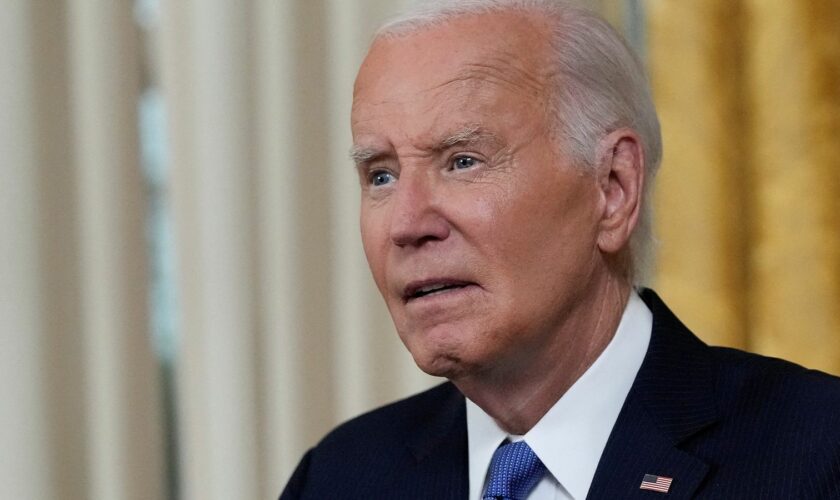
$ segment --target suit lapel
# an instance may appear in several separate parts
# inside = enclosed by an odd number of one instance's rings
[[[413,473],[404,475],[391,484],[392,495],[384,495],[384,498],[427,498],[461,500],[468,498],[468,456],[465,397],[449,382],[449,389],[441,400],[439,405],[427,414],[418,416],[417,433],[406,437],[406,442],[412,461]]]
[[[653,313],[653,329],[647,354],[611,434],[594,477],[588,498],[667,498],[662,493],[639,489],[645,473],[673,478],[667,499],[691,498],[709,471],[708,464],[680,449],[680,445],[715,424],[718,414],[714,396],[715,368],[704,344],[687,330],[652,290],[644,290],[641,296]]]
[[[708,472],[708,464],[678,449],[665,433],[653,424],[645,410],[636,399],[625,406],[600,461],[587,498],[594,499],[620,498],[624,499],[647,498],[687,499],[692,497],[697,488]],[[666,497],[662,493],[639,489],[646,473],[674,479]]]

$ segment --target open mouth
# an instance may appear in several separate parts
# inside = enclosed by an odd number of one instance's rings
[[[404,299],[406,302],[428,296],[446,293],[455,290],[461,289],[471,285],[473,283],[454,281],[439,281],[437,282],[430,282],[419,284],[414,284],[407,287],[404,294]]]

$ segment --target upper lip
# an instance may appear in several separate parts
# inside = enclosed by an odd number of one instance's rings
[[[409,301],[425,288],[434,287],[463,286],[475,284],[473,282],[452,278],[432,278],[409,282],[403,289],[403,294],[402,296],[404,301]]]

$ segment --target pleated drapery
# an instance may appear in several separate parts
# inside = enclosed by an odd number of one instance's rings
[[[840,122],[840,5],[837,0],[770,1],[720,0],[674,2],[647,1],[650,65],[655,97],[662,120],[666,154],[657,190],[658,289],[690,327],[711,343],[741,347],[840,374],[840,182],[836,176],[840,163],[840,143],[834,136]]]
[[[394,2],[351,1],[293,2],[216,0],[165,4],[161,19],[162,90],[168,107],[172,141],[172,194],[182,307],[178,374],[181,471],[186,499],[268,498],[277,494],[304,451],[339,421],[435,382],[418,371],[397,338],[369,275],[358,236],[358,181],[348,154],[350,146],[349,117],[353,80],[373,28],[395,7]]]
[[[9,0],[0,7],[0,104],[0,155],[2,159],[0,265],[0,390],[0,497],[20,499],[154,499],[163,497],[163,441],[158,391],[158,370],[149,339],[147,296],[144,183],[139,163],[136,113],[139,70],[131,5],[125,2],[75,0],[67,2]]]

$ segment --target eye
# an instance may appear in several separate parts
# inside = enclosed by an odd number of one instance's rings
[[[391,183],[395,179],[394,175],[389,172],[385,171],[375,171],[370,174],[369,179],[370,184],[375,187],[382,186]]]
[[[452,168],[456,170],[462,170],[471,168],[475,166],[478,161],[474,157],[468,156],[459,156],[454,158]]]

